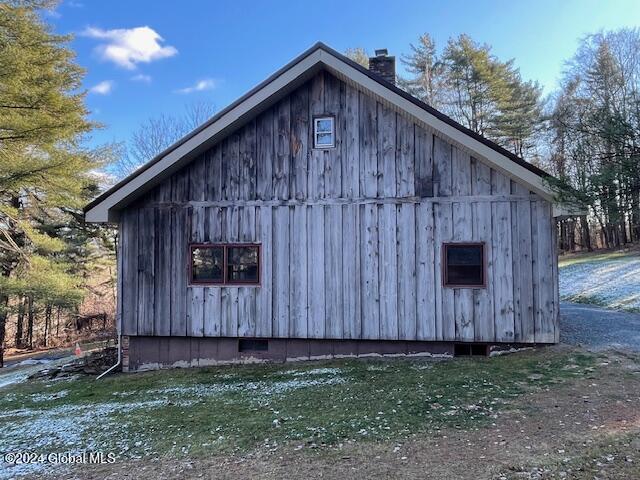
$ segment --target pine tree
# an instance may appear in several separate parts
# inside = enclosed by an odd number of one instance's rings
[[[48,234],[43,225],[54,215],[64,216],[81,208],[87,192],[96,188],[90,171],[100,165],[94,155],[81,147],[82,136],[95,127],[87,119],[83,93],[79,93],[83,72],[74,62],[74,53],[67,47],[70,37],[55,35],[39,16],[38,9],[49,3],[41,1],[16,1],[0,4],[0,63],[2,70],[0,77],[0,347],[0,367],[2,363],[6,320],[12,296],[29,298],[31,303],[40,299],[56,302],[63,298],[77,300],[77,283],[65,276],[70,266],[58,258],[65,248],[64,241]]]
[[[496,98],[498,113],[492,118],[488,134],[500,144],[522,158],[533,156],[529,152],[534,152],[536,147],[536,139],[542,127],[543,107],[541,100],[542,89],[537,82],[523,81],[517,70],[509,69],[504,80],[506,86],[504,94]]]
[[[412,76],[408,79],[402,79],[400,85],[411,94],[440,110],[471,130],[493,140],[518,155],[531,157],[535,144],[535,139],[542,121],[542,91],[538,84],[523,80],[513,60],[502,62],[492,54],[489,46],[476,43],[467,35],[451,38],[441,53],[437,52],[435,43],[429,34],[421,36],[417,45],[411,45],[411,53],[401,58]]]
[[[441,108],[441,95],[443,91],[442,81],[443,82],[444,65],[437,55],[435,42],[429,34],[423,34],[419,39],[417,44],[410,44],[411,53],[408,55],[402,55],[401,60],[413,76],[411,79],[400,79],[399,85],[414,96],[435,108]]]
[[[447,89],[444,105],[446,110],[463,123],[467,127],[473,131],[483,135],[490,129],[492,120],[498,113],[498,102],[506,96],[504,80],[505,68],[490,53],[490,48],[486,45],[478,45],[466,35],[462,35],[456,39],[450,39],[443,53],[443,61],[445,65]]]

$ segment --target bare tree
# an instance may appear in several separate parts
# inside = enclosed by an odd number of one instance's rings
[[[215,106],[210,102],[204,101],[190,103],[186,105],[181,115],[162,114],[158,116],[148,118],[133,132],[127,145],[122,145],[119,159],[114,163],[112,170],[115,176],[120,179],[130,174],[209,119],[215,113]]]
[[[358,47],[353,48],[349,48],[345,50],[345,54],[347,57],[365,68],[369,68],[369,56],[365,49]]]
[[[618,247],[627,243],[640,241],[640,53],[640,29],[622,29],[617,31],[593,34],[582,39],[577,52],[568,63],[560,92],[554,103],[550,125],[552,133],[550,167],[561,182],[560,187],[589,207],[589,218],[581,219],[580,229],[585,237],[583,245],[589,248],[590,235],[587,221],[597,228],[600,245],[607,247]],[[569,240],[565,249],[574,248]]]

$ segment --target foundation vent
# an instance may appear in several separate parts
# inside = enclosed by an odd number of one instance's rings
[[[238,352],[255,352],[259,351],[261,352],[268,351],[268,340],[254,339],[240,339],[238,345]]]
[[[488,346],[484,344],[457,343],[454,346],[454,357],[475,356],[488,356],[489,352]]]

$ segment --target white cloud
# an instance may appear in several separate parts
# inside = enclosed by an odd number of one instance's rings
[[[100,82],[89,89],[89,93],[92,93],[102,95],[108,95],[112,90],[114,86],[114,82],[109,80],[104,81]]]
[[[194,85],[180,89],[176,90],[176,93],[185,94],[201,91],[209,90],[214,89],[217,85],[217,81],[210,78],[197,81]]]
[[[129,29],[121,29],[103,30],[98,28],[90,27],[83,32],[84,36],[106,41],[95,48],[97,52],[104,60],[113,62],[117,65],[131,70],[135,69],[137,63],[148,63],[156,60],[173,56],[179,52],[172,46],[162,46],[163,38],[154,30],[147,26]]]
[[[144,74],[138,74],[131,77],[131,81],[135,81],[145,83],[151,83],[152,79],[152,77],[148,75]]]

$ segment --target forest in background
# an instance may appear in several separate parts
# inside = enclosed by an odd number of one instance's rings
[[[84,224],[82,207],[116,180],[124,177],[211,116],[216,110],[211,102],[187,105],[182,115],[173,112],[146,120],[122,143],[89,149],[87,140],[93,130],[102,126],[89,121],[82,81],[84,74],[68,44],[72,37],[56,35],[40,13],[56,3],[51,0],[5,0],[0,3],[0,194],[0,367],[5,347],[29,349],[59,345],[95,335],[115,335],[115,245],[118,237],[113,228]],[[546,97],[539,83],[522,77],[514,59],[502,60],[493,55],[491,47],[463,35],[451,39],[439,49],[428,33],[419,37],[400,58],[407,74],[399,77],[397,85],[473,130],[556,176],[553,184],[562,200],[588,209],[588,215],[566,219],[559,224],[562,251],[598,248],[614,248],[640,241],[640,33],[636,28],[586,35],[574,56],[566,61],[559,89]],[[348,56],[367,67],[369,54],[360,47],[347,50]]]

